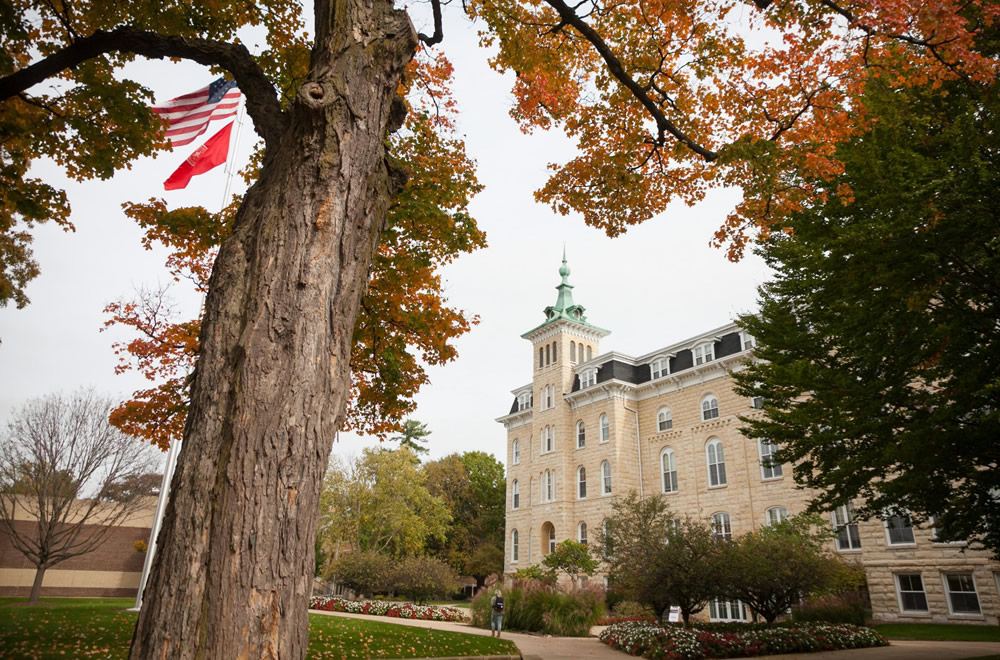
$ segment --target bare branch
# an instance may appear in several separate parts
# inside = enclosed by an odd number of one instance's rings
[[[133,53],[151,58],[177,57],[191,60],[206,65],[220,66],[230,72],[247,99],[246,108],[256,128],[268,147],[276,146],[285,129],[286,118],[279,105],[273,85],[244,46],[238,44],[168,35],[123,26],[110,31],[99,30],[87,37],[81,38],[35,63],[21,69],[0,79],[0,103],[57,74],[88,60],[113,52]]]
[[[434,31],[433,35],[429,37],[421,32],[418,35],[419,40],[429,46],[435,45],[443,40],[442,13],[441,4],[441,0],[431,0],[434,24]]]

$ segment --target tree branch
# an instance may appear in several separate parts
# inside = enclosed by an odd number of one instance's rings
[[[695,142],[673,123],[665,115],[657,105],[644,91],[641,85],[628,74],[621,63],[601,36],[562,0],[546,0],[546,2],[558,12],[562,22],[572,26],[593,45],[605,62],[609,70],[616,79],[633,94],[655,121],[662,140],[664,133],[669,133],[678,141],[709,162],[716,160],[719,154]]]
[[[434,24],[434,30],[433,35],[429,37],[423,33],[418,33],[418,39],[427,45],[432,46],[443,41],[442,15],[441,0],[431,0]]]
[[[151,58],[177,57],[191,60],[201,64],[219,66],[231,73],[247,100],[246,108],[267,147],[276,146],[283,133],[287,120],[279,105],[274,87],[243,45],[163,34],[123,26],[111,31],[98,30],[89,36],[78,39],[64,48],[35,63],[21,69],[0,79],[0,103],[65,70],[106,53],[117,52],[133,53]]]

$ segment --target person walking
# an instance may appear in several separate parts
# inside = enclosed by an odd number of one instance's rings
[[[497,588],[494,593],[490,601],[490,623],[491,637],[495,637],[499,638],[502,626],[502,622],[504,610],[504,600],[500,588]]]

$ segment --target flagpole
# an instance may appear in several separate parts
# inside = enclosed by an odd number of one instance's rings
[[[234,173],[233,166],[240,141],[244,122],[245,110],[245,98],[241,96],[241,102],[240,109],[237,120],[237,130],[235,139],[229,155],[227,159],[226,168],[227,175],[222,202],[222,210],[228,206]]]

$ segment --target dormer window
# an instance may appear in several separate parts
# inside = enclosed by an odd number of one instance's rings
[[[533,397],[531,391],[519,393],[517,400],[518,402],[518,410],[521,411],[526,410],[531,408],[533,404]]]
[[[697,346],[693,349],[694,365],[700,365],[713,361],[715,359],[714,352],[714,342],[707,342]]]
[[[596,384],[596,379],[597,369],[593,368],[581,371],[580,376],[580,387],[583,389],[590,387]]]
[[[663,357],[650,362],[651,378],[654,380],[669,375],[669,357]]]
[[[740,333],[741,334],[742,346],[744,351],[749,350],[755,348],[757,343],[755,337],[746,331],[745,330]]]

